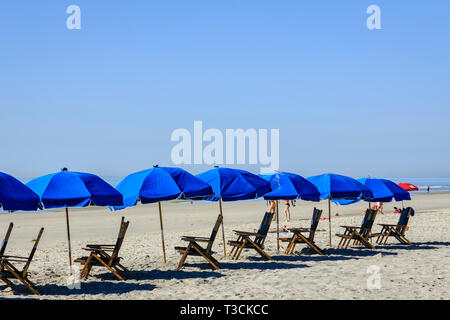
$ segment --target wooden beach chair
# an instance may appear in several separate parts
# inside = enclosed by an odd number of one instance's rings
[[[405,233],[408,227],[407,227],[410,216],[414,216],[414,208],[409,207],[399,210],[401,213],[397,225],[389,224],[379,224],[382,228],[379,234],[374,234],[377,238],[377,243],[380,244],[385,245],[387,241],[391,236],[398,240],[401,244],[412,245],[412,243],[405,237]]]
[[[130,221],[124,221],[124,217],[122,216],[120,228],[117,240],[115,244],[88,244],[83,250],[90,252],[89,256],[81,257],[74,261],[83,265],[84,265],[79,277],[87,279],[92,267],[105,267],[110,271],[120,280],[124,280],[121,274],[123,272],[128,272],[128,269],[123,266],[120,262],[122,258],[118,256]]]
[[[263,257],[268,260],[273,260],[264,250],[264,244],[274,213],[270,212],[266,212],[264,216],[261,224],[257,232],[248,232],[233,230],[238,236],[237,240],[233,241],[228,241],[228,244],[233,247],[229,254],[234,260],[238,260],[241,253],[244,249],[251,249],[255,250]],[[251,237],[255,237],[252,241]]]
[[[9,227],[1,248],[0,251],[0,279],[9,287],[14,290],[14,285],[11,281],[11,279],[17,279],[22,283],[31,291],[35,294],[40,295],[35,285],[31,281],[28,277],[28,270],[35,253],[41,237],[44,230],[44,228],[41,228],[36,239],[34,241],[34,245],[28,257],[13,256],[5,255],[5,251],[7,243],[13,227],[12,222]],[[22,263],[24,264],[21,270],[12,263]]]
[[[280,238],[280,240],[284,242],[288,242],[288,245],[285,251],[286,254],[293,254],[296,244],[306,244],[316,252],[321,255],[325,255],[322,249],[321,249],[315,244],[314,239],[315,233],[323,210],[321,210],[314,208],[312,217],[311,222],[311,228],[289,228],[288,230],[293,233],[292,237],[288,238]],[[302,233],[308,233],[307,237]]]
[[[335,234],[339,237],[342,237],[338,245],[338,248],[348,248],[349,244],[353,239],[353,245],[361,244],[368,248],[372,249],[376,248],[371,244],[371,230],[378,210],[366,209],[365,215],[363,219],[361,227],[349,226],[340,226],[346,229],[343,234]]]
[[[212,256],[215,252],[212,251],[212,247],[220,226],[223,220],[223,216],[219,215],[209,238],[207,237],[184,236],[180,239],[190,243],[185,247],[175,247],[175,250],[179,252],[182,256],[180,260],[178,265],[177,270],[180,270],[184,264],[188,255],[195,256],[200,256],[210,263],[213,268],[217,270],[220,268],[218,261]],[[206,248],[200,246],[198,242],[202,242],[206,243]]]

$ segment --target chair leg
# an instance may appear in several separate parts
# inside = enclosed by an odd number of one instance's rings
[[[122,268],[121,269],[121,271],[125,272],[129,272],[129,270],[125,267],[119,263],[117,263],[116,267]]]
[[[386,245],[388,240],[391,235],[391,230],[389,229],[387,229],[386,233],[384,237],[385,237],[384,240],[383,245]]]
[[[80,274],[80,277],[86,279],[87,279],[89,274],[92,267],[90,261],[91,263],[92,255],[91,253],[86,261],[85,260],[84,266]]]
[[[245,238],[242,243],[242,245],[238,248],[240,249],[237,249],[233,257],[233,258],[236,262],[239,258],[239,257],[243,250],[247,242],[247,238]]]
[[[212,265],[214,269],[219,270],[219,264],[217,260],[215,259],[210,255],[207,255],[198,247],[199,246],[194,244],[193,246],[194,250],[196,250],[199,255],[200,255]]]
[[[0,281],[1,279],[4,283],[5,281],[5,284],[13,290],[15,289],[15,287],[13,283],[9,280],[7,278],[1,277],[0,276]]]
[[[232,246],[232,248],[229,253],[229,256],[233,256],[234,251],[236,250],[236,246]]]
[[[260,255],[268,260],[273,260],[272,257],[271,257],[266,253],[265,253],[263,249],[256,244],[255,242],[250,239],[248,239],[249,243],[253,244],[252,245]]]
[[[177,270],[180,270],[184,264],[187,257],[191,248],[191,244],[190,242],[186,249],[184,253],[180,259],[179,263],[178,264]]]
[[[305,237],[304,237],[303,241],[311,248],[317,253],[320,255],[324,255],[324,252],[313,242],[312,242]]]
[[[107,264],[100,258],[95,254],[93,254],[94,259],[95,258],[109,270],[120,280],[124,280],[123,277],[122,277],[112,268]]]
[[[238,246],[233,246],[229,254],[229,256],[233,256],[234,257],[237,250]],[[243,240],[242,236],[238,236],[237,240],[235,241],[238,243]]]
[[[294,250],[296,243],[297,238],[297,234],[294,234],[291,239],[285,251],[286,254],[292,254]]]
[[[369,241],[358,234],[357,235],[359,239],[358,241],[363,245],[368,248],[372,249],[376,249],[375,248]]]
[[[5,264],[5,268],[14,275],[16,279],[17,279],[21,282],[31,291],[35,294],[38,295],[40,295],[33,283],[29,280],[24,277],[21,276],[19,271],[12,265],[7,262]]]

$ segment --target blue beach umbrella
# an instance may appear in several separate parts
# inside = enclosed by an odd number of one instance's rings
[[[29,188],[21,182],[12,176],[5,173],[0,172],[0,208],[2,208],[6,211],[15,211],[19,210],[26,211],[35,211],[38,209],[40,201],[38,195],[36,194]]]
[[[283,172],[274,174],[270,175],[259,175],[263,178],[271,183],[271,187],[272,191],[264,195],[264,199],[269,200],[292,200],[299,199],[309,201],[320,201],[320,193],[315,185],[306,179],[299,175],[293,173]]]
[[[372,192],[362,184],[353,178],[341,175],[329,173],[310,177],[307,179],[316,186],[320,193],[320,199],[328,199],[329,219],[329,244],[331,248],[331,200],[337,200],[341,199],[352,200],[357,199],[360,197],[368,199],[373,198]]]
[[[363,200],[370,202],[390,202],[394,199],[396,201],[411,200],[409,192],[405,190],[392,181],[385,179],[362,178],[357,180],[366,187],[372,192],[373,196],[372,198],[366,198]],[[341,199],[343,200],[331,200],[336,203],[342,205],[346,205],[354,203],[360,201],[360,196],[356,199],[352,200]]]
[[[158,202],[161,232],[161,236],[163,253],[163,262],[166,263],[166,259],[162,218],[161,201],[177,199],[187,199],[202,198],[213,194],[211,186],[181,168],[164,167],[154,166],[153,168],[134,173],[129,175],[122,180],[116,188],[119,191],[123,194],[124,202],[123,206],[114,206],[113,210],[119,210],[136,205],[139,201],[144,204]]]
[[[292,200],[299,199],[309,201],[320,201],[320,194],[316,186],[301,176],[293,173],[282,172],[270,175],[258,175],[261,177],[270,182],[272,191],[264,195],[264,199],[269,200],[277,200],[277,205],[276,209],[277,217],[277,250],[279,250],[279,227],[278,204],[278,200]]]
[[[278,200],[292,200],[299,199],[309,201],[320,201],[320,194],[315,185],[310,182],[298,174],[286,172],[281,172],[269,175],[258,175],[271,183],[272,191],[264,195],[264,199],[269,200],[277,200],[277,250],[281,249],[279,240],[280,238],[279,228],[278,205]]]
[[[71,259],[71,246],[69,222],[68,207],[83,207],[91,205],[100,206],[119,205],[123,204],[122,194],[115,189],[99,177],[88,173],[72,172],[64,168],[59,172],[42,176],[27,183],[27,186],[38,195],[44,208],[65,208],[67,229],[69,258],[69,269],[71,274],[72,257]]]
[[[396,201],[411,200],[409,192],[405,190],[392,181],[385,179],[362,178],[357,180],[368,188],[372,192],[373,196],[372,198],[366,200],[366,201],[377,202],[390,202],[394,199]]]
[[[211,186],[214,192],[213,196],[206,198],[206,200],[219,202],[220,215],[223,215],[222,206],[222,201],[233,201],[255,199],[271,191],[270,182],[262,178],[247,171],[238,169],[224,168],[215,167],[215,168],[197,175],[198,178]],[[224,226],[222,221],[222,230],[224,254],[226,257],[226,247],[224,230]]]

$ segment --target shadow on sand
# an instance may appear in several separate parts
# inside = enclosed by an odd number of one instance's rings
[[[421,250],[438,249],[440,245],[441,246],[449,246],[450,242],[441,242],[436,241],[432,242],[418,242],[411,244],[413,245],[398,244],[400,243],[394,244],[396,243],[389,244],[389,243],[381,247],[380,245],[380,248],[398,250],[396,249],[407,250]]]
[[[144,280],[168,280],[175,279],[179,280],[195,278],[208,278],[212,277],[217,278],[223,275],[219,273],[214,271],[202,271],[176,270],[131,270],[127,272],[122,274],[125,280],[137,280],[135,281]],[[111,273],[102,273],[100,274],[94,274],[87,279],[99,279],[105,281],[114,281],[118,279]],[[209,265],[205,265],[206,267]]]
[[[221,270],[234,270],[245,269],[252,270],[256,269],[263,270],[292,269],[295,269],[309,267],[301,264],[289,264],[281,262],[273,261],[252,261],[249,257],[248,260],[234,262],[232,261],[220,261],[220,266]],[[188,266],[195,267],[203,269],[209,266],[205,264],[185,264]]]
[[[156,287],[155,285],[134,283],[122,281],[104,281],[100,282],[92,281],[83,282],[82,280],[80,289],[69,289],[67,286],[54,284],[37,285],[37,288],[41,295],[58,295],[62,296],[87,294],[91,295],[102,294],[121,294],[133,291],[148,291],[152,290]],[[22,295],[28,298],[37,297],[23,285],[17,285],[13,293],[17,295]]]

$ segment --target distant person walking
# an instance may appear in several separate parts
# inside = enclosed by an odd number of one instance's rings
[[[285,221],[289,222],[290,220],[290,204],[289,200],[285,200],[285,206],[284,211],[285,217]]]
[[[428,184],[427,189],[428,194],[430,191],[430,186]]]

